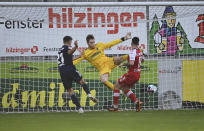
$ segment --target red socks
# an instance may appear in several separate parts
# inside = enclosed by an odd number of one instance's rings
[[[113,98],[113,102],[114,108],[118,108],[119,101],[120,91],[121,90],[115,89],[114,91]],[[135,94],[130,90],[126,90],[128,91],[124,92],[131,100],[133,103],[136,103],[137,101]]]
[[[124,92],[131,100],[133,103],[136,103],[137,101],[135,94],[130,90],[126,90],[128,91]]]
[[[113,102],[114,108],[118,108],[119,101],[120,91],[121,90],[115,89],[114,91],[113,98]]]

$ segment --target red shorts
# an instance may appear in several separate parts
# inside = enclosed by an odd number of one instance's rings
[[[133,86],[134,88],[134,84],[139,81],[140,77],[140,72],[129,72],[125,74],[120,78],[119,77],[118,81],[121,86],[128,86],[132,88]]]

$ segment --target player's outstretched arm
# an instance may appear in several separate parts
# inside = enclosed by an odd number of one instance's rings
[[[79,55],[80,56],[75,56],[73,59],[73,61],[78,59],[82,57]]]
[[[81,53],[79,55],[74,57],[73,60],[73,61],[81,58],[85,56],[83,56],[84,54],[84,50],[82,51],[78,51]]]
[[[73,64],[76,65],[77,64],[85,58],[83,58],[81,57],[73,61]]]
[[[85,59],[84,56],[84,52],[81,52],[81,54],[73,59],[74,60],[73,63],[75,66],[77,64],[84,59]]]
[[[119,39],[111,41],[111,42],[104,44],[104,49],[108,48],[112,48],[111,47],[120,43],[129,39],[131,39],[131,32],[128,32],[125,36]]]

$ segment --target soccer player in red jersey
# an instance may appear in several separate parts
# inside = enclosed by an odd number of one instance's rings
[[[113,103],[114,104],[113,107],[109,108],[109,111],[113,111],[117,112],[118,110],[118,105],[119,101],[120,91],[121,89],[131,100],[131,101],[137,105],[136,110],[138,112],[139,112],[141,108],[142,102],[138,101],[135,95],[135,94],[129,89],[134,88],[134,84],[139,81],[140,77],[140,72],[141,74],[140,67],[141,63],[144,61],[143,57],[143,53],[141,49],[139,47],[139,38],[137,37],[133,37],[135,38],[132,38],[131,48],[132,48],[129,54],[128,58],[128,62],[126,65],[128,68],[128,72],[125,74],[120,78],[118,80],[114,86]]]

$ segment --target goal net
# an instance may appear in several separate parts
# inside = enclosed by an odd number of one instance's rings
[[[106,43],[124,36],[127,32],[131,32],[133,36],[138,36],[140,39],[140,47],[143,51],[145,55],[145,61],[141,67],[141,77],[139,81],[132,90],[136,95],[137,99],[143,102],[143,110],[154,109],[178,109],[191,108],[195,109],[204,107],[204,31],[204,2],[186,3],[184,7],[181,3],[155,3],[146,3],[70,3],[40,4],[42,3],[23,4],[13,3],[15,4],[0,3],[0,42],[1,46],[0,51],[0,112],[33,112],[66,111],[73,111],[77,109],[71,100],[64,100],[62,95],[65,90],[58,72],[57,59],[57,53],[59,49],[63,44],[63,37],[68,35],[79,41],[79,47],[74,55],[77,56],[83,50],[87,48],[86,37],[89,33],[95,36],[96,43],[101,42]],[[87,61],[84,60],[75,66],[80,72],[91,90],[91,94],[99,99],[99,103],[95,104],[87,98],[85,91],[81,88],[79,84],[73,83],[73,88],[76,95],[80,101],[81,106],[88,111],[97,110],[105,110],[113,104],[113,91],[100,82],[100,76],[98,70]],[[105,54],[110,57],[117,56],[129,53],[130,49],[131,39],[105,50]],[[123,74],[127,72],[127,68],[118,66],[114,68],[109,76],[109,80],[114,84]],[[119,108],[122,110],[134,110],[135,106],[128,98],[120,97]],[[147,90],[150,85],[157,87],[157,91],[152,93]]]

